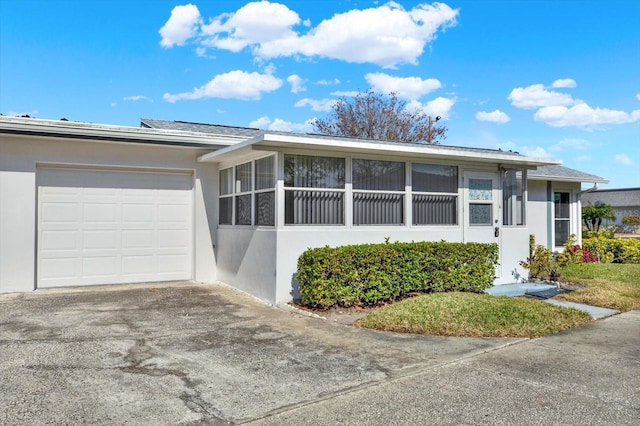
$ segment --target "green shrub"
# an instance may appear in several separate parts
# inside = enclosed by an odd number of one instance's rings
[[[632,239],[611,239],[600,237],[587,239],[583,241],[583,247],[587,249],[595,255],[601,263],[640,263],[640,240]]]
[[[301,304],[322,309],[334,306],[370,305],[395,299],[410,292],[423,291],[482,291],[492,286],[498,259],[498,248],[497,244],[463,243],[442,242],[424,242],[351,245],[333,248],[328,247],[308,249],[298,258],[298,272],[296,278],[300,287]]]
[[[584,239],[593,238],[597,238],[599,237],[611,239],[615,238],[615,235],[613,230],[607,230],[593,231],[583,230],[582,235],[583,241]]]
[[[526,261],[521,261],[520,264],[524,268],[529,270],[529,279],[542,279],[557,280],[560,276],[558,263],[554,261],[552,251],[541,245],[535,244],[535,236],[530,234],[529,243],[529,256]]]
[[[564,244],[564,251],[558,254],[556,260],[559,266],[563,267],[569,264],[597,263],[598,261],[597,257],[587,249],[577,244],[577,238],[575,234],[571,234]]]
[[[640,215],[627,215],[622,218],[622,223],[626,225],[640,225]]]

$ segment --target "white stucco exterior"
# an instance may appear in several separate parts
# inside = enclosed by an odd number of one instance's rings
[[[496,272],[496,284],[509,283],[525,279],[528,273],[518,264],[527,257],[529,234],[535,234],[538,243],[548,246],[553,240],[553,191],[565,191],[571,194],[571,230],[580,235],[580,182],[557,182],[552,180],[529,180],[525,187],[526,219],[523,224],[509,226],[502,223],[502,199],[501,176],[508,169],[525,170],[553,162],[498,151],[465,149],[454,147],[436,147],[300,135],[269,133],[243,138],[226,135],[107,126],[0,117],[0,292],[21,292],[34,290],[38,285],[38,267],[39,187],[43,181],[42,170],[81,170],[85,172],[113,172],[166,175],[172,173],[192,178],[191,193],[190,279],[199,282],[223,282],[271,303],[291,300],[299,295],[295,278],[298,257],[307,248],[390,241],[408,241],[497,242],[500,248],[500,265]],[[329,156],[345,158],[348,165],[351,157],[405,162],[407,177],[403,225],[357,226],[352,223],[352,185],[348,172],[344,188],[345,218],[343,225],[285,225],[285,189],[283,175],[285,154]],[[276,171],[274,194],[275,222],[273,226],[219,225],[219,170],[261,158],[274,155]],[[413,161],[456,166],[458,178],[456,223],[451,225],[413,225],[411,218],[411,165]],[[469,178],[484,178],[493,182],[492,222],[483,227],[469,225]]]

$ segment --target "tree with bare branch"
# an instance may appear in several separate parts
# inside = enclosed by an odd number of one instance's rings
[[[427,144],[437,144],[446,139],[447,127],[441,124],[435,124],[442,118],[438,116],[433,118],[420,109],[407,109],[407,102],[398,98],[394,92],[387,95],[369,90],[365,92],[360,92],[353,98],[341,98],[333,105],[328,119],[317,119],[312,123],[317,133],[336,136],[357,137],[380,140]]]

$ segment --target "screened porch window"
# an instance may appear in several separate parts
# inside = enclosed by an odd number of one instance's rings
[[[284,168],[285,203],[285,225],[344,225],[345,176],[345,158],[339,158],[293,155],[285,155]]]
[[[524,191],[525,179],[523,170],[508,169],[503,172],[502,186],[503,196],[503,225],[510,226],[525,225],[525,212]]]
[[[352,161],[353,191],[353,225],[402,225],[404,221],[405,171],[405,162],[355,159]]]
[[[244,225],[275,226],[275,156],[270,156],[257,160],[237,165],[226,169],[220,170],[219,175],[219,225]]]
[[[414,225],[457,225],[458,185],[458,168],[455,166],[413,163],[412,168],[412,213]]]

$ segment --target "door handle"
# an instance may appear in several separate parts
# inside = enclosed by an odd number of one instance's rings
[[[500,233],[500,227],[498,226],[497,225],[494,229],[494,235],[495,237],[499,237]]]

